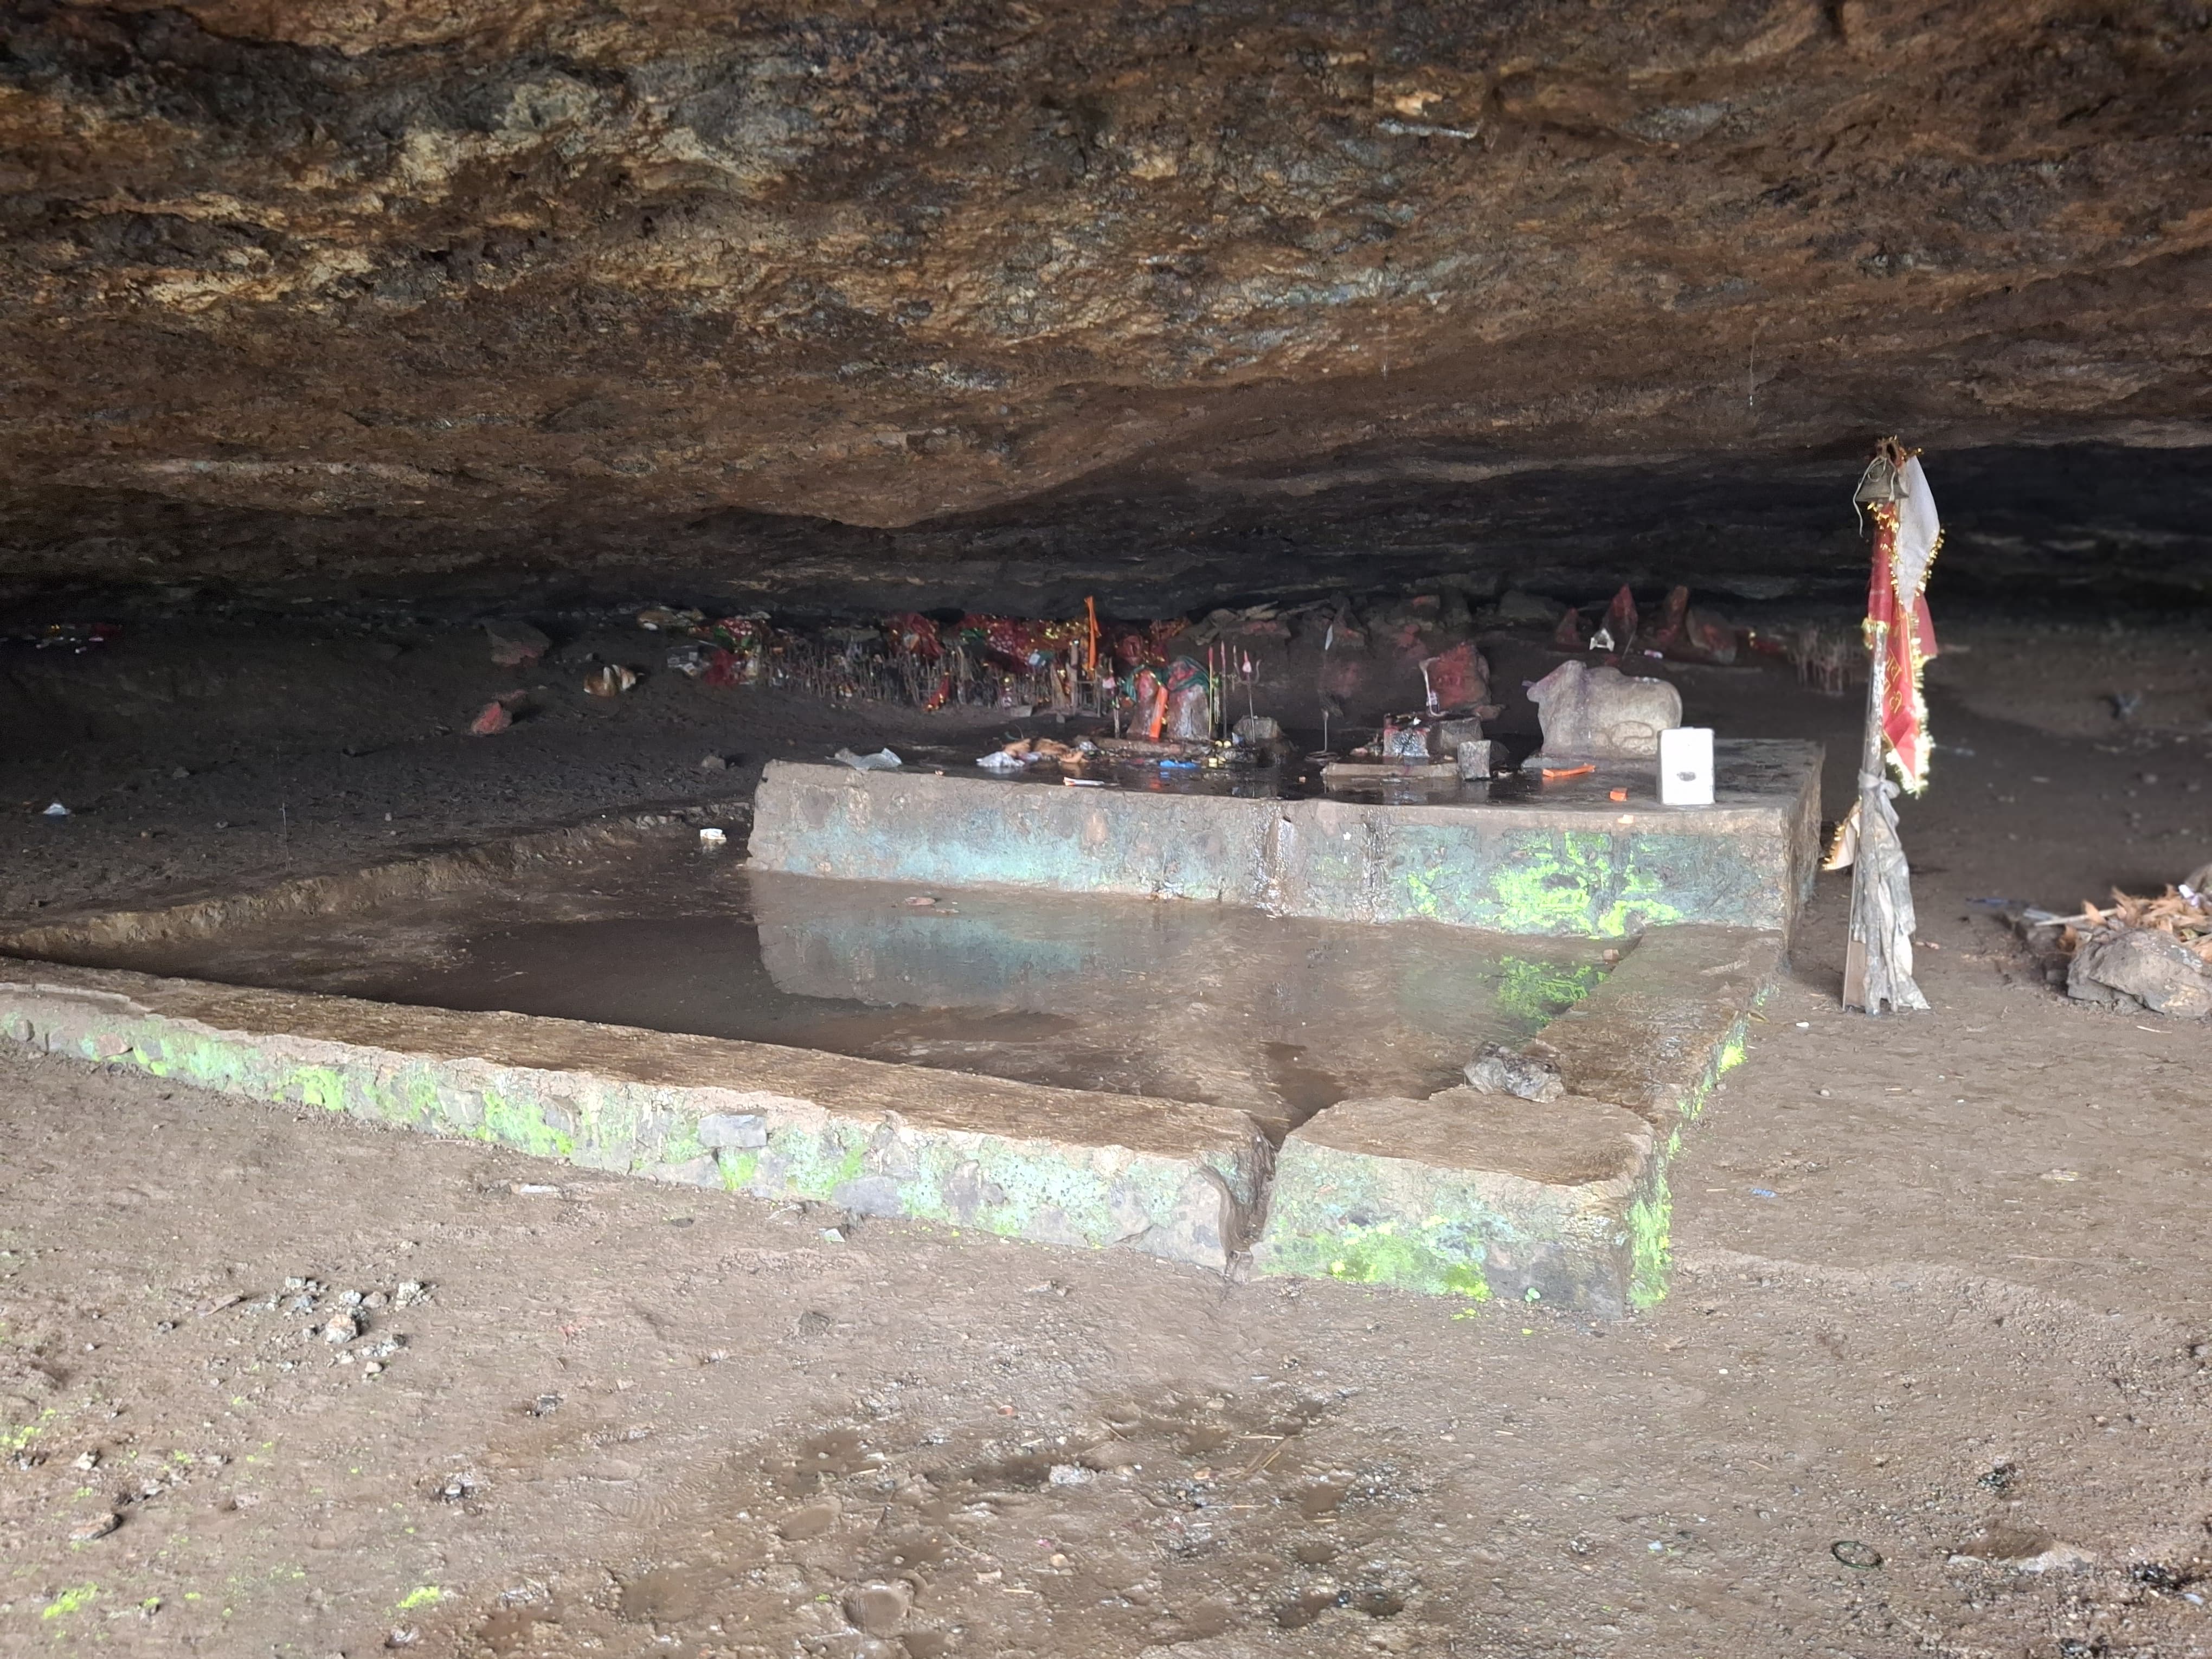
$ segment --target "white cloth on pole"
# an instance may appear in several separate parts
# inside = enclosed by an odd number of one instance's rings
[[[1899,497],[1893,579],[1900,605],[1908,607],[1922,590],[1942,538],[1942,527],[1929,486],[1917,457],[1912,457],[1900,468],[1898,481]]]

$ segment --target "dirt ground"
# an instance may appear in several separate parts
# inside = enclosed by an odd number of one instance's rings
[[[2211,1030],[2066,1004],[2012,948],[1984,898],[2059,903],[2173,878],[2212,857],[2212,671],[2186,629],[2053,630],[1955,623],[1933,689],[1936,785],[1903,814],[1917,872],[1929,1016],[1873,1023],[1838,1012],[1844,880],[1824,878],[1786,985],[1675,1165],[1674,1291],[1654,1313],[1601,1327],[1523,1307],[1462,1307],[1351,1286],[1256,1282],[637,1183],[11,1052],[0,1054],[0,1652],[264,1654],[1000,1656],[1504,1655],[2176,1656],[2212,1653],[2212,1207]],[[659,676],[612,704],[574,691],[591,652],[653,660],[635,636],[581,632],[529,678],[489,667],[480,636],[330,618],[283,630],[176,625],[82,656],[17,651],[0,659],[0,913],[17,921],[352,866],[396,851],[651,804],[741,804],[763,758],[940,733],[924,716],[842,712]],[[1822,737],[1838,799],[1858,711],[1768,669],[1683,671],[1690,713],[1735,734]],[[483,698],[540,683],[534,716],[489,740],[461,733]],[[343,1310],[385,1339],[373,1376],[319,1334]]]

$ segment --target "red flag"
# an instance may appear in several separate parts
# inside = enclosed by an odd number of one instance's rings
[[[1880,662],[1883,691],[1881,717],[1884,749],[1905,790],[1917,793],[1927,784],[1929,743],[1922,686],[1925,664],[1938,653],[1923,590],[1942,535],[1929,489],[1917,460],[1899,449],[1893,459],[1893,481],[1886,496],[1865,501],[1876,529],[1865,632],[1869,651]]]

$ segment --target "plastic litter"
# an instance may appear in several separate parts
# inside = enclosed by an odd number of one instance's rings
[[[608,664],[594,671],[585,678],[585,689],[588,695],[607,698],[614,697],[632,689],[637,684],[639,677],[635,671],[623,665]]]
[[[60,818],[72,816],[70,809],[62,803],[55,801],[44,810],[43,816],[50,817]]]
[[[860,772],[896,769],[902,767],[902,760],[886,746],[872,754],[859,755],[848,748],[842,748],[831,757],[834,761]]]
[[[699,840],[702,848],[717,848],[726,845],[727,838],[726,831],[720,828],[709,826],[702,828],[699,832]]]
[[[1002,750],[977,758],[975,764],[986,770],[1000,773],[1009,773],[1024,770],[1028,763],[1025,757],[1014,755]]]

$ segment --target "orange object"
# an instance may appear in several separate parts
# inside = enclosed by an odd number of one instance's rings
[[[1594,774],[1596,769],[1594,764],[1586,763],[1577,767],[1559,769],[1547,768],[1542,769],[1541,775],[1544,781],[1547,782],[1564,780]]]
[[[1625,802],[1628,798],[1628,792],[1624,788],[1616,788],[1609,791],[1609,799],[1614,802]]]
[[[1096,673],[1099,631],[1094,598],[1086,598],[1085,604],[1087,624],[1085,669],[1087,672]]]

